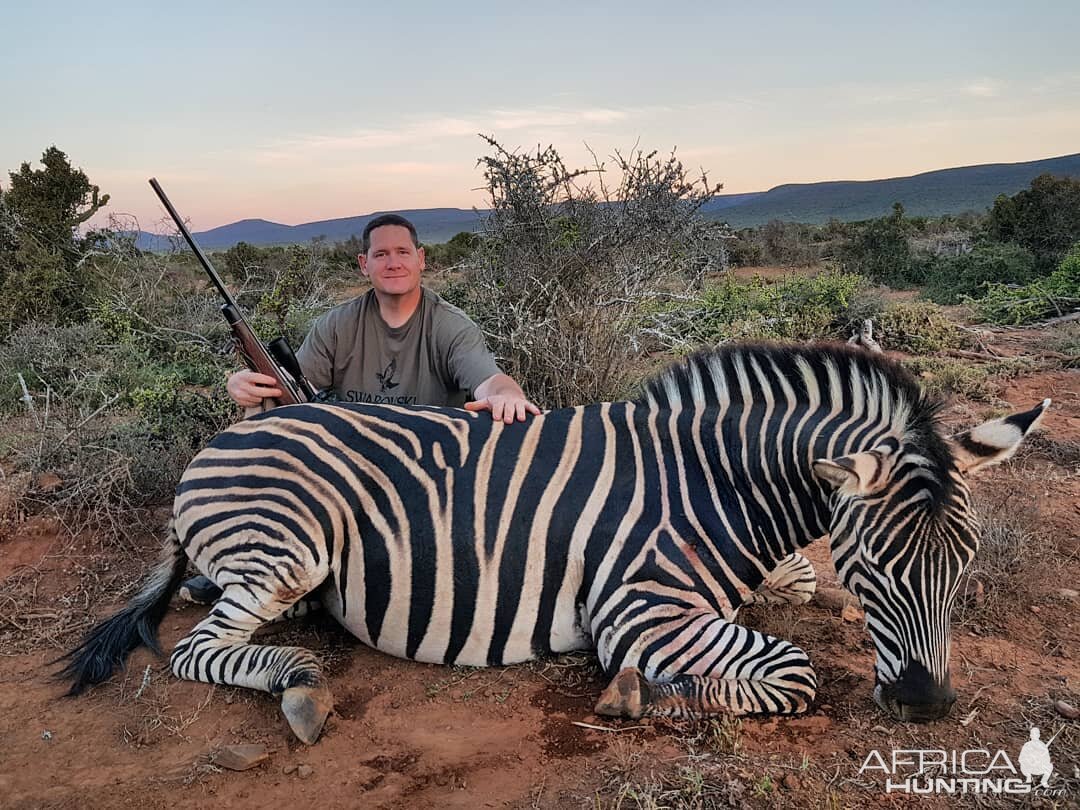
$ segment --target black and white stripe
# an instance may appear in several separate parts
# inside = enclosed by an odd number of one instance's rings
[[[454,409],[305,405],[277,408],[227,429],[193,460],[178,487],[174,510],[177,543],[198,568],[225,590],[209,617],[178,645],[171,660],[178,676],[280,692],[323,688],[317,662],[307,651],[249,644],[251,633],[311,592],[358,638],[388,653],[427,662],[492,666],[595,645],[604,669],[619,674],[597,707],[617,714],[802,711],[813,698],[817,680],[807,657],[797,646],[733,623],[740,607],[753,601],[803,603],[814,592],[813,570],[797,550],[828,532],[841,580],[861,598],[878,652],[879,702],[912,704],[913,672],[935,688],[948,688],[948,612],[963,569],[975,552],[976,525],[951,446],[937,431],[934,408],[902,369],[877,355],[841,347],[738,346],[693,355],[649,382],[639,400],[556,410],[512,426]]]

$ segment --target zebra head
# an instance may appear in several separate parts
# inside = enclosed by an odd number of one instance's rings
[[[814,462],[814,473],[830,491],[831,551],[841,583],[859,598],[876,652],[874,702],[899,720],[925,722],[946,716],[957,698],[949,677],[950,613],[962,575],[974,558],[978,545],[979,526],[971,504],[966,475],[1011,457],[1051,401],[1046,400],[1035,409],[991,421],[948,439],[941,439],[931,425],[907,433],[901,438],[888,438],[870,450]]]

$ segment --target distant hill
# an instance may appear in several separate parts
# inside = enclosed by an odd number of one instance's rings
[[[242,241],[261,246],[305,243],[316,237],[324,236],[331,242],[343,241],[355,235],[359,237],[368,221],[385,212],[375,212],[367,215],[305,223],[293,226],[257,219],[247,219],[192,234],[199,245],[208,250],[226,249]],[[481,223],[476,211],[453,208],[434,208],[396,211],[407,218],[416,226],[421,241],[428,243],[445,242],[459,232],[476,230]],[[164,250],[170,247],[168,238],[141,231],[137,239],[138,248],[146,250]]]
[[[1066,156],[1022,163],[977,165],[933,171],[907,177],[867,181],[836,181],[778,186],[734,207],[709,211],[710,215],[737,227],[760,225],[774,219],[820,224],[832,218],[849,221],[879,217],[889,213],[894,202],[902,202],[908,215],[933,216],[986,210],[1000,193],[1011,195],[1027,187],[1034,178],[1045,173],[1057,176],[1080,177],[1080,153]]]
[[[902,202],[909,215],[931,216],[986,210],[1000,193],[1011,195],[1027,187],[1033,179],[1043,173],[1080,178],[1080,153],[1048,159],[1013,164],[988,164],[939,170],[907,177],[865,181],[839,181],[780,185],[766,192],[718,195],[701,208],[705,215],[741,227],[760,225],[773,219],[821,224],[832,218],[849,221],[878,217],[889,213],[894,202]],[[261,246],[303,243],[321,235],[333,242],[360,235],[367,222],[382,212],[290,226],[259,219],[248,219],[193,234],[201,246],[209,250],[226,249],[242,241]],[[416,225],[421,240],[427,244],[445,242],[459,232],[478,230],[484,212],[453,208],[436,208],[399,211]],[[141,249],[161,250],[169,248],[168,239],[141,231],[137,243]]]

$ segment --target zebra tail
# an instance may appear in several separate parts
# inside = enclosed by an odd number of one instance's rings
[[[145,580],[141,589],[119,613],[100,623],[89,632],[79,646],[71,650],[55,662],[67,661],[66,666],[56,674],[56,679],[73,679],[67,695],[72,696],[82,693],[87,687],[107,680],[118,666],[122,666],[129,653],[142,644],[157,653],[161,653],[157,638],[157,629],[165,614],[172,596],[178,588],[186,570],[187,560],[172,522],[170,521],[167,540],[163,546],[160,561]]]

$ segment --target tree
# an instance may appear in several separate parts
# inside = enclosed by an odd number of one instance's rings
[[[42,169],[33,169],[28,161],[23,163],[19,171],[10,173],[10,190],[0,189],[0,329],[7,332],[16,325],[34,319],[64,321],[78,315],[85,305],[90,280],[89,269],[82,261],[88,245],[95,237],[80,238],[79,228],[108,202],[109,196],[100,194],[98,186],[91,184],[84,171],[72,167],[66,155],[52,145],[42,155]]]
[[[1034,179],[1029,189],[1021,191],[1012,197],[1001,195],[996,199],[987,221],[987,235],[998,241],[1017,244],[1031,251],[1042,274],[1051,272],[1074,244],[1080,240],[1080,179],[1058,178],[1045,174]]]
[[[922,281],[908,241],[910,224],[905,218],[905,209],[901,203],[895,202],[891,215],[868,221],[858,226],[856,232],[839,248],[840,257],[846,269],[863,274],[874,280],[893,286],[904,286]]]

